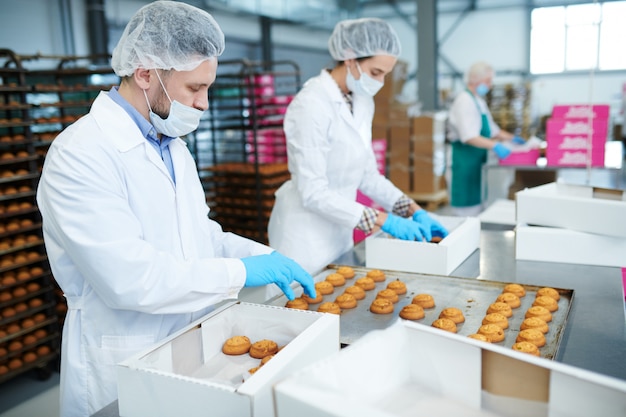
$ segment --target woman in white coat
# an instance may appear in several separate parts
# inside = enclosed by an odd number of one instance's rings
[[[374,18],[339,21],[329,40],[329,52],[338,64],[331,70],[323,69],[320,75],[307,81],[288,108],[284,122],[291,179],[279,188],[269,223],[269,237],[270,245],[298,262],[310,273],[315,273],[353,247],[353,232],[356,227],[370,234],[377,227],[397,238],[415,240],[430,239],[433,234],[443,236],[447,234],[446,230],[415,202],[378,172],[371,142],[371,135],[374,106],[373,96],[383,85],[385,75],[392,71],[400,52],[400,44],[396,33],[387,22]],[[355,201],[358,189],[386,209],[380,212]]]
[[[301,283],[307,293],[315,294],[312,277],[291,260],[254,241],[223,231],[219,225],[207,217],[209,211],[194,161],[184,142],[178,137],[194,130],[202,113],[208,106],[208,89],[215,79],[217,60],[224,48],[224,37],[218,25],[208,13],[180,2],[159,1],[143,7],[131,19],[113,53],[112,66],[122,80],[119,87],[99,94],[88,114],[62,132],[52,144],[46,157],[37,197],[42,216],[45,244],[53,274],[67,299],[68,309],[63,330],[61,353],[61,416],[89,416],[117,399],[116,363],[169,335],[210,311],[211,306],[223,300],[236,298],[242,287],[276,284],[292,299],[293,293],[290,284],[295,280]]]

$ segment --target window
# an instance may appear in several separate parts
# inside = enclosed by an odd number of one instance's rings
[[[568,6],[535,8],[531,13],[531,46],[530,69],[532,74],[551,73],[584,70],[626,70],[626,54],[623,47],[623,41],[626,37],[626,25],[623,20],[626,15],[626,0],[603,3],[592,3]]]

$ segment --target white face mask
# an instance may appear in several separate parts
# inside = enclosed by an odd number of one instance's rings
[[[357,61],[356,66],[360,74],[360,78],[357,80],[353,77],[349,68],[347,68],[347,72],[346,81],[347,86],[354,94],[358,94],[365,95],[372,97],[383,87],[384,83],[374,79],[367,74],[363,73]]]
[[[204,111],[188,106],[184,105],[175,100],[171,100],[165,88],[157,71],[155,70],[160,83],[167,97],[171,104],[168,117],[164,119],[152,111],[146,92],[143,90],[149,109],[149,113],[150,121],[158,132],[171,137],[178,137],[183,136],[197,129],[202,115]]]

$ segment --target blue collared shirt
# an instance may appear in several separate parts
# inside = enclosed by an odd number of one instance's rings
[[[176,139],[162,134],[160,141],[156,131],[152,124],[145,119],[138,111],[119,94],[118,89],[120,87],[115,86],[109,92],[109,97],[126,111],[139,128],[141,132],[151,146],[157,151],[164,163],[174,183],[176,182],[175,179],[173,164],[169,147],[170,142]]]

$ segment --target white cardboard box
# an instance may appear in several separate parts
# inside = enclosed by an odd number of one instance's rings
[[[480,239],[480,220],[474,217],[441,216],[430,214],[449,230],[449,235],[437,244],[428,242],[408,241],[393,238],[385,233],[379,232],[368,237],[365,242],[366,262],[366,267],[390,270],[440,275],[449,275],[456,268],[479,247]]]
[[[621,190],[603,189],[589,186],[560,183],[551,183],[526,189],[516,193],[516,223],[556,227],[611,236],[626,237],[626,194]]]
[[[613,378],[491,344],[474,340],[413,322],[400,320],[392,326],[384,330],[373,331],[331,357],[318,362],[279,382],[274,388],[277,417],[348,417],[357,416],[380,417],[403,416],[464,417],[489,416],[524,417],[562,417],[623,416],[626,408],[626,381]]]
[[[589,233],[566,229],[549,227],[531,226],[524,224],[517,224],[515,231],[515,255],[517,260],[525,260],[564,263],[618,267],[626,267],[626,238]]]
[[[272,385],[292,372],[318,360],[329,356],[339,351],[339,317],[334,315],[247,303],[232,303],[224,306],[146,350],[137,354],[118,364],[118,387],[120,415],[126,417],[153,416],[238,416],[270,417],[275,415],[272,394]],[[220,352],[224,341],[233,335],[246,335],[253,341],[270,338],[285,348],[251,376],[247,371],[261,362],[247,355],[229,356]]]

